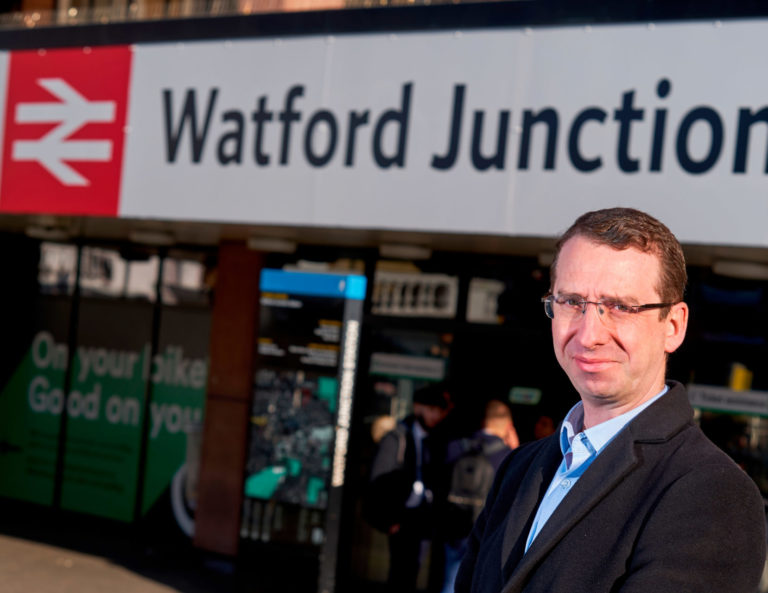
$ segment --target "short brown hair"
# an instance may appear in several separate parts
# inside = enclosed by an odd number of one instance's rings
[[[508,405],[502,401],[497,399],[491,399],[486,403],[484,415],[485,421],[487,422],[495,420],[512,420],[512,416],[511,411]]]
[[[665,225],[650,215],[635,209],[618,207],[588,212],[580,216],[560,238],[556,244],[555,256],[550,268],[551,288],[555,285],[556,268],[560,252],[564,244],[573,237],[580,236],[602,245],[606,245],[618,250],[633,248],[645,253],[651,253],[659,257],[660,267],[659,284],[655,288],[663,302],[676,303],[683,300],[687,278],[685,260],[682,248],[677,239]],[[661,313],[666,315],[667,310]]]

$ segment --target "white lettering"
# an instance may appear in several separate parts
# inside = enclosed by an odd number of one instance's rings
[[[37,376],[32,381],[29,386],[28,398],[31,409],[36,412],[42,412],[46,411],[48,401],[45,392],[49,387],[49,384],[46,378],[42,376]]]
[[[342,375],[339,393],[339,405],[333,463],[331,486],[338,487],[343,485],[351,416],[352,397],[356,371],[358,343],[359,337],[359,322],[355,320],[349,320],[346,326],[344,341],[344,351],[342,365]]]
[[[166,412],[166,419],[165,421],[168,432],[172,434],[179,432],[182,428],[182,413],[181,409],[178,405],[174,404],[167,407]]]
[[[36,334],[33,340],[31,351],[33,362],[36,367],[40,369],[44,369],[52,366],[55,370],[62,370],[66,369],[67,363],[68,347],[63,344],[56,344],[51,333],[43,331]]]
[[[112,424],[137,425],[139,420],[139,401],[135,398],[123,398],[117,395],[113,395],[108,400],[105,407],[106,420]]]
[[[200,389],[205,386],[207,367],[206,361],[202,359],[184,358],[182,346],[169,345],[162,352],[155,355],[152,360],[152,382],[176,386]]]
[[[28,401],[31,409],[35,412],[42,413],[47,412],[56,415],[61,414],[63,407],[63,390],[56,388],[49,391],[50,387],[49,381],[43,376],[37,376],[30,382],[28,394]]]
[[[67,412],[70,417],[75,418],[82,417],[89,420],[96,420],[99,415],[101,395],[101,385],[96,383],[91,393],[84,395],[77,391],[72,391],[68,397],[67,406]]]
[[[159,407],[156,403],[152,402],[150,405],[151,419],[151,429],[150,434],[151,438],[156,438],[158,435],[162,427],[162,416],[163,418],[165,404]]]
[[[182,407],[177,404],[157,404],[153,402],[150,406],[151,418],[151,423],[150,438],[157,438],[163,428],[170,434],[175,434],[181,432],[188,432],[194,428],[202,420],[202,410],[187,406]]]
[[[205,384],[207,372],[207,366],[205,360],[196,359],[191,362],[189,373],[189,382],[191,387],[197,389],[201,389],[205,387]]]
[[[77,350],[78,354],[78,358],[80,365],[80,367],[78,375],[78,379],[80,382],[84,382],[88,376],[91,364],[90,357],[91,357],[90,350],[79,346]]]

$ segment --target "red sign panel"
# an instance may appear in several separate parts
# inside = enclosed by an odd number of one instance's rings
[[[11,212],[116,216],[118,212],[132,50],[127,46],[108,47],[12,52],[10,56],[0,188],[0,211]]]

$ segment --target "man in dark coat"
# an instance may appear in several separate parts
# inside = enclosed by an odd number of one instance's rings
[[[364,500],[364,512],[369,523],[389,536],[389,563],[388,580],[389,590],[404,593],[415,592],[424,547],[421,543],[431,540],[434,530],[433,502],[435,489],[438,483],[443,462],[445,444],[436,439],[434,433],[439,424],[444,421],[452,407],[450,392],[444,383],[434,383],[417,390],[413,397],[413,412],[382,438],[372,464],[371,473]]]
[[[684,342],[689,310],[682,300],[686,277],[683,251],[672,233],[656,219],[633,209],[616,208],[583,214],[559,241],[551,273],[551,294],[544,298],[545,311],[551,319],[555,355],[581,397],[553,436],[516,448],[501,465],[484,510],[475,525],[456,583],[457,593],[602,593],[755,592],[765,560],[765,520],[761,495],[752,480],[705,437],[695,423],[685,390],[679,383],[665,381],[666,358]]]

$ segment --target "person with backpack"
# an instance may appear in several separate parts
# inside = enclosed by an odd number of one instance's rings
[[[457,439],[448,444],[445,460],[449,475],[447,493],[441,506],[440,523],[443,527],[445,555],[444,579],[442,593],[453,593],[455,580],[459,566],[466,550],[467,538],[475,521],[483,507],[498,467],[509,452],[520,445],[509,406],[501,400],[491,399],[485,406],[482,428],[468,438]]]
[[[434,531],[434,496],[444,457],[445,444],[434,433],[438,425],[442,423],[452,408],[452,398],[445,383],[433,383],[415,391],[413,397],[413,413],[397,424],[395,428],[382,437],[372,463],[370,476],[363,501],[364,518],[375,528],[388,535],[389,553],[388,590],[399,593],[411,593],[416,590],[418,574],[422,561],[422,543],[432,539]]]

